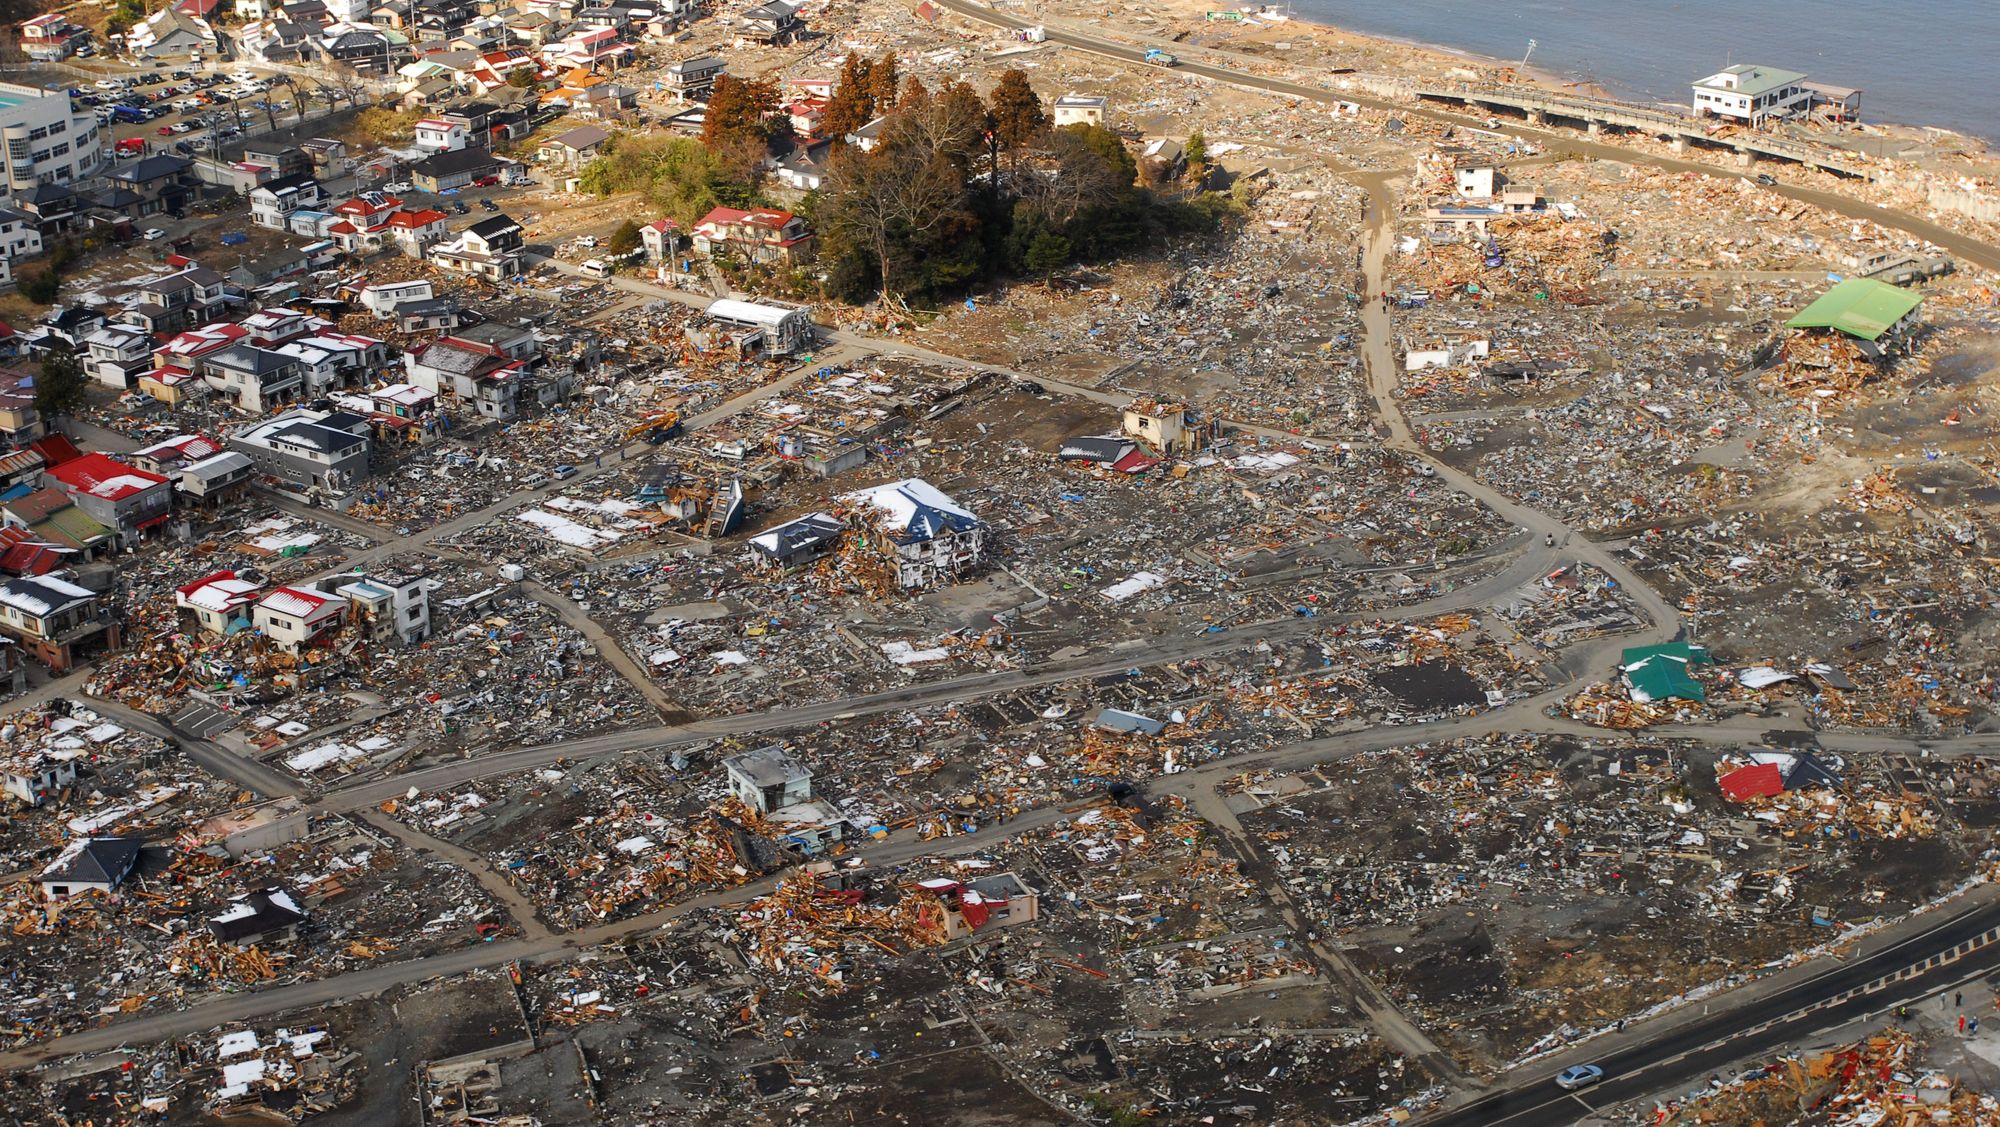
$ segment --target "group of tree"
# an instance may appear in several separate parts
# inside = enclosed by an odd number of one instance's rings
[[[726,159],[724,154],[694,138],[652,134],[618,133],[605,141],[598,156],[580,171],[580,189],[601,196],[638,191],[654,214],[672,218],[686,231],[716,206],[751,207],[758,202],[755,165]]]
[[[1098,126],[1073,125],[1051,131],[1039,98],[1020,71],[1008,71],[986,100],[962,81],[931,91],[913,78],[906,80],[885,112],[879,95],[857,101],[884,124],[869,146],[843,145],[830,125],[836,148],[814,216],[821,235],[820,257],[829,296],[860,302],[880,292],[916,301],[932,301],[999,274],[1044,278],[1075,262],[1100,261],[1170,235],[1214,231],[1235,209],[1227,197],[1211,194],[1187,196],[1168,185],[1141,186],[1135,160],[1117,134]],[[871,87],[893,55],[869,64],[851,55],[842,73],[855,72]]]
[[[81,250],[72,239],[63,239],[54,244],[39,269],[32,272],[23,271],[18,283],[20,293],[29,300],[39,305],[52,305],[60,294],[61,274],[81,256]]]
[[[900,78],[894,53],[871,59],[851,52],[818,132],[833,142],[823,187],[795,206],[819,231],[821,285],[829,297],[860,303],[881,294],[919,302],[934,301],[999,275],[1045,279],[1073,263],[1101,261],[1168,236],[1215,231],[1238,210],[1226,194],[1181,191],[1180,181],[1155,175],[1142,185],[1135,159],[1115,132],[1078,124],[1055,130],[1024,72],[1004,73],[987,99],[960,80],[932,90],[914,77]],[[774,83],[720,75],[708,101],[701,138],[616,134],[581,172],[581,189],[602,196],[637,191],[653,208],[688,229],[717,205],[746,208],[767,202],[758,191],[768,157],[792,144],[790,120]],[[1197,173],[1206,156],[1198,133],[1185,148]],[[845,138],[880,120],[867,145],[848,144]]]

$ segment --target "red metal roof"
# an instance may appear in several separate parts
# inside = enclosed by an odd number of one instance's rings
[[[90,453],[66,461],[47,470],[48,476],[61,483],[72,495],[84,493],[111,501],[123,500],[151,488],[167,484],[168,478],[141,470],[99,453]]]
[[[1719,784],[1724,796],[1731,801],[1740,803],[1755,797],[1770,797],[1780,794],[1783,789],[1783,776],[1776,764],[1766,763],[1739,768],[1719,778]]]
[[[48,466],[52,468],[81,457],[81,452],[67,435],[60,433],[52,433],[30,442],[30,448],[43,456]]]

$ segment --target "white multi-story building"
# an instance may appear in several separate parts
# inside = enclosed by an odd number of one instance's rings
[[[103,165],[97,120],[90,112],[75,112],[68,93],[0,82],[0,137],[6,142],[6,196],[30,190],[39,183],[74,184],[88,179],[99,172]]]
[[[1693,83],[1693,106],[1696,116],[1719,116],[1758,125],[1771,118],[1782,118],[1804,113],[1810,109],[1813,96],[1803,73],[1751,65],[1735,65]]]

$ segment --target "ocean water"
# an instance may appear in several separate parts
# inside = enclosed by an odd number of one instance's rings
[[[2000,74],[2000,0],[1770,0],[1750,4],[1713,0],[1396,0],[1292,0],[1294,16],[1351,30],[1518,62],[1534,38],[1530,66],[1601,85],[1611,96],[1687,104],[1690,82],[1733,63],[1750,63],[1804,72],[1814,80],[1862,90],[1863,120],[1939,126],[2000,142],[2000,97],[1991,80]]]

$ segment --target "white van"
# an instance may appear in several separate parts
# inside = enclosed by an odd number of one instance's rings
[[[601,279],[609,278],[612,273],[611,267],[601,259],[593,258],[581,263],[580,272],[587,277]]]

